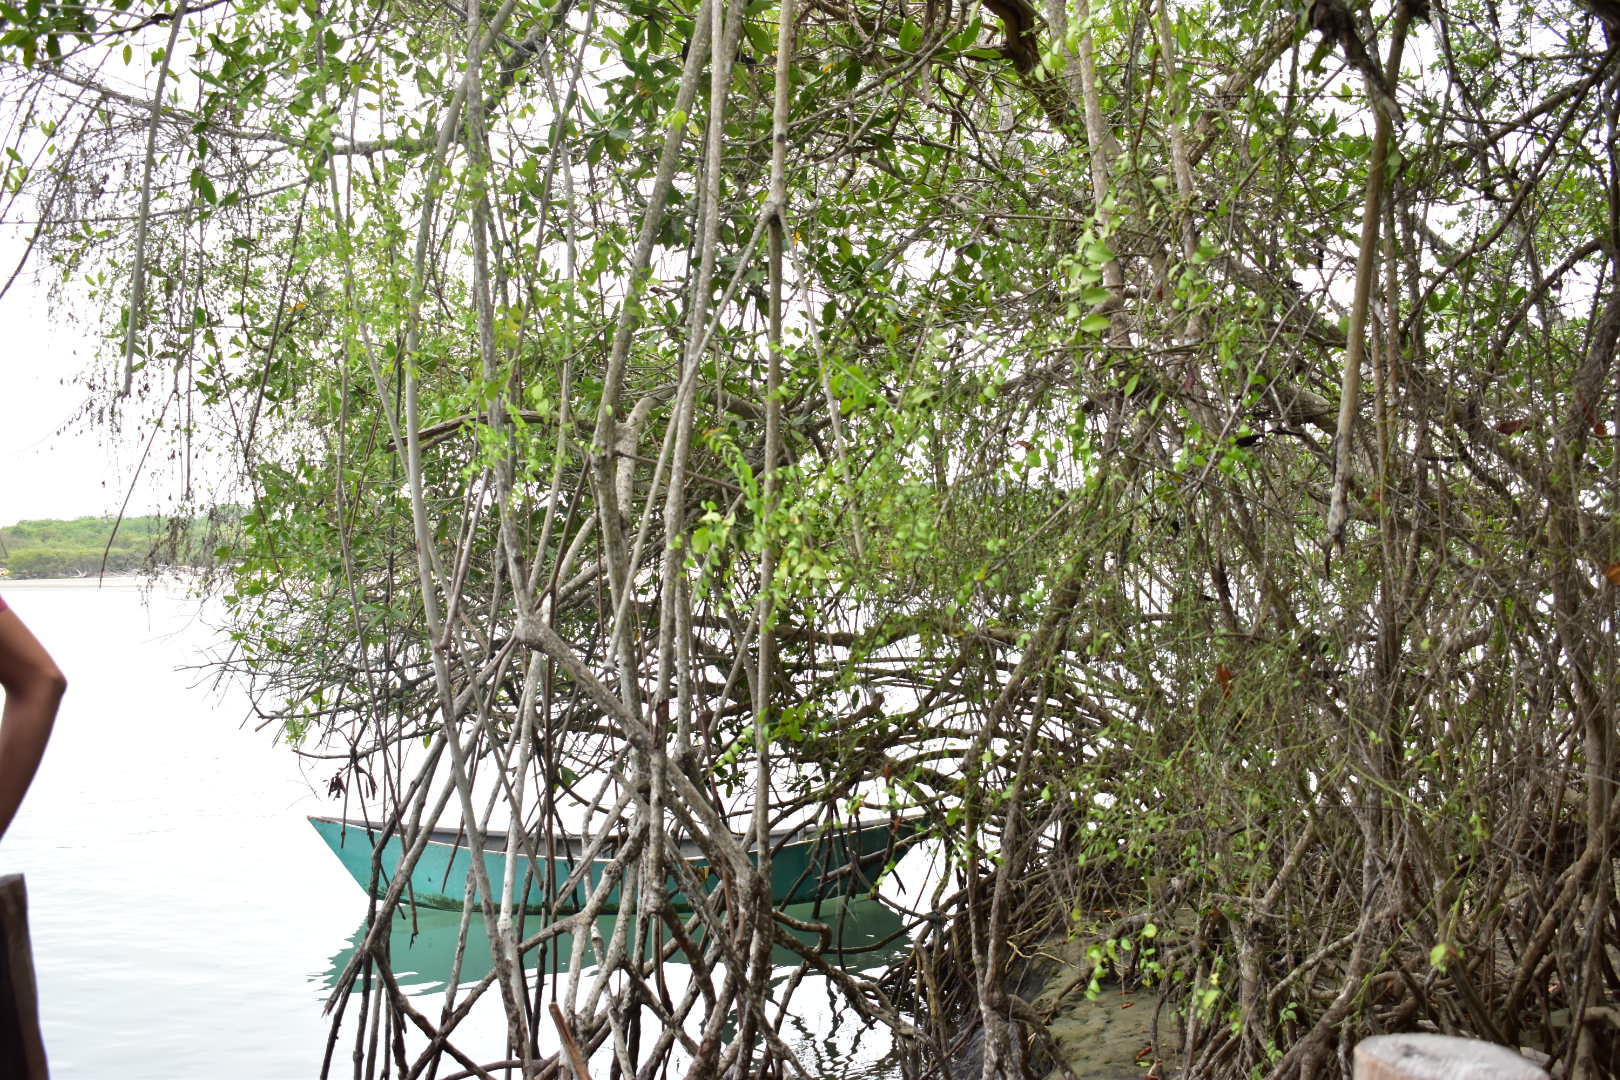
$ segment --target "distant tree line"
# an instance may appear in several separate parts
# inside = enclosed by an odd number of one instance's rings
[[[191,519],[154,516],[126,517],[82,517],[71,520],[44,519],[23,521],[0,529],[0,576],[30,579],[85,576],[103,573],[123,573],[168,567],[211,565],[222,537],[221,526],[228,525],[229,512]]]

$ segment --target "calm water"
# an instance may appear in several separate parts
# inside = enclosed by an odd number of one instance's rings
[[[26,872],[44,1032],[55,1080],[236,1077],[290,1080],[317,1076],[328,1030],[321,1006],[362,928],[366,899],[303,818],[331,809],[320,795],[331,766],[305,774],[293,754],[242,724],[248,708],[240,692],[198,684],[201,673],[175,669],[196,663],[212,637],[196,618],[196,604],[173,592],[147,592],[129,584],[48,586],[0,582],[0,590],[66,669],[72,685],[38,780],[0,850],[0,872]],[[826,1007],[827,995],[808,984],[796,999],[810,1010],[793,1022],[792,1041],[825,1077],[881,1077],[888,1037]],[[443,993],[455,920],[433,914],[413,945],[406,930],[397,929],[393,954],[414,994],[439,998]],[[502,1018],[491,994],[491,1006],[468,1021],[474,1052],[493,1060],[500,1052]],[[865,937],[890,929],[893,920],[872,904],[851,934]],[[469,957],[468,977],[488,963],[486,949]]]

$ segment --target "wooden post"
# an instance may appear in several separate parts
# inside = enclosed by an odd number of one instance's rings
[[[26,891],[22,874],[0,875],[0,1075],[26,1080],[49,1080],[46,1056],[38,1021],[38,1005],[27,919]]]
[[[1548,1080],[1548,1073],[1507,1047],[1485,1041],[1435,1034],[1420,1033],[1377,1036],[1365,1039],[1356,1046],[1354,1054],[1354,1080]]]

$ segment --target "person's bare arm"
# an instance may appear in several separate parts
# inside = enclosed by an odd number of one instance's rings
[[[59,705],[67,685],[64,674],[13,611],[0,608],[0,685],[5,689],[5,705],[0,721],[0,837],[9,827],[40,763]]]

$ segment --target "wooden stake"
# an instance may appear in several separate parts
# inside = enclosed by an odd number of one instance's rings
[[[0,876],[0,1075],[25,1080],[47,1080],[48,1074],[45,1051],[38,1023],[38,1005],[27,919],[26,891],[22,874]]]

